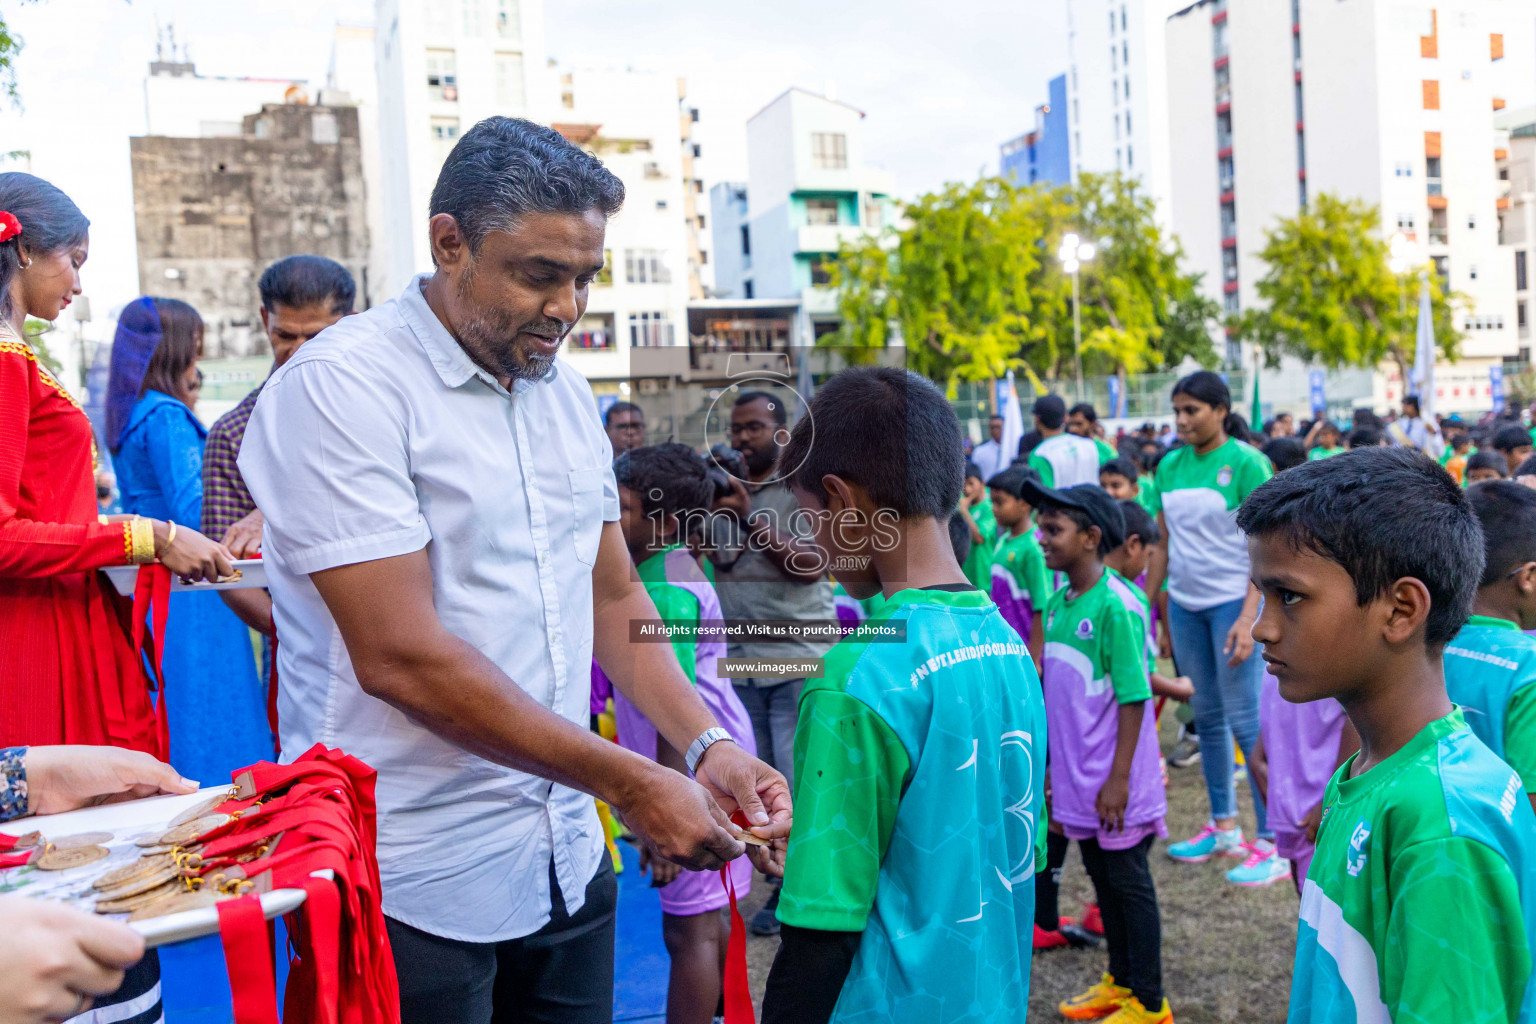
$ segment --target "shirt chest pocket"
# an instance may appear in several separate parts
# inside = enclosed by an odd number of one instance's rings
[[[595,564],[603,522],[603,495],[604,467],[595,467],[570,471],[568,475],[573,513],[571,529],[576,556],[584,565],[591,566]]]

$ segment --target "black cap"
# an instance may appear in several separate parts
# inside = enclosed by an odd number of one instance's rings
[[[1033,507],[1047,503],[1079,509],[1087,514],[1092,524],[1099,527],[1109,551],[1119,547],[1125,542],[1126,530],[1124,516],[1116,499],[1101,487],[1091,484],[1082,484],[1058,490],[1047,488],[1034,480],[1023,482],[1020,497]]]

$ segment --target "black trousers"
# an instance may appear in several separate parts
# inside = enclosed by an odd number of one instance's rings
[[[1148,836],[1136,845],[1126,850],[1104,850],[1095,839],[1081,840],[1079,846],[1084,865],[1096,889],[1109,957],[1109,970],[1117,984],[1130,989],[1148,1010],[1154,1010],[1162,1004],[1160,912],[1147,857],[1154,837]]]
[[[606,850],[586,891],[585,904],[573,915],[568,913],[550,864],[551,920],[535,934],[497,943],[472,943],[442,938],[386,917],[386,923],[399,979],[402,1024],[611,1024],[613,1013],[614,948],[617,881]]]
[[[1035,924],[1045,931],[1055,931],[1060,928],[1059,905],[1060,880],[1070,841],[1064,834],[1047,831],[1047,858],[1045,871],[1035,874],[1036,905]]]

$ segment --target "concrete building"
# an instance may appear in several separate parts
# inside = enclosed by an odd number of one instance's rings
[[[1533,319],[1536,315],[1536,221],[1536,106],[1500,115],[1495,122],[1508,132],[1508,148],[1498,165],[1501,195],[1498,201],[1500,239],[1509,248],[1512,261],[1515,308],[1516,358],[1524,364],[1531,361]]]
[[[607,224],[605,271],[590,288],[586,314],[568,338],[566,357],[605,394],[631,376],[634,350],[686,345],[688,301],[704,295],[703,275],[708,267],[709,245],[701,243],[709,215],[700,212],[702,151],[690,136],[697,116],[682,80],[656,73],[621,70],[553,70],[560,101],[552,127],[598,158],[625,183],[625,206]]]
[[[200,75],[183,44],[178,46],[172,25],[160,30],[155,56],[144,82],[146,135],[183,138],[241,136],[244,116],[262,108],[264,104],[307,99],[310,90],[306,80]]]
[[[1050,81],[1048,88],[1049,102],[1035,107],[1035,129],[1003,144],[1000,148],[1000,174],[1010,176],[1020,185],[1063,185],[1072,182],[1072,169],[1067,94],[1067,75],[1060,75]]]
[[[1253,305],[1264,266],[1257,255],[1277,218],[1295,216],[1310,196],[1325,192],[1380,207],[1383,234],[1402,232],[1436,268],[1446,286],[1468,296],[1457,326],[1466,333],[1462,364],[1440,376],[1487,380],[1487,366],[1516,354],[1513,261],[1499,242],[1498,205],[1502,190],[1494,164],[1509,142],[1492,121],[1506,94],[1502,38],[1515,7],[1496,0],[1441,0],[1434,9],[1406,0],[1292,0],[1288,3],[1233,3],[1203,0],[1170,16],[1165,26],[1170,148],[1179,171],[1169,191],[1171,218],[1194,270],[1204,272],[1206,285],[1231,314]],[[1443,388],[1441,411],[1474,410],[1488,390],[1472,384]],[[1395,406],[1404,395],[1394,371],[1383,377],[1380,403]]]
[[[463,132],[485,117],[496,115],[527,117],[548,123],[555,109],[545,64],[543,0],[377,0],[374,35],[380,151],[380,182],[384,267],[379,293],[393,297],[413,275],[432,269],[426,225],[431,191],[444,159]],[[341,89],[353,88],[347,81],[340,80]]]
[[[1083,171],[1102,173],[1116,171],[1138,179],[1143,189],[1153,197],[1164,220],[1171,173],[1168,137],[1169,109],[1164,21],[1178,5],[1174,0],[1067,0],[1069,61],[1066,96],[1069,111],[1070,147],[1073,177]],[[1258,0],[1265,6],[1284,0]]]
[[[259,321],[256,283],[262,270],[274,260],[301,252],[329,257],[347,266],[358,280],[360,305],[367,305],[370,286],[366,268],[368,241],[357,110],[353,107],[279,103],[262,105],[259,113],[245,115],[238,136],[188,137],[143,136],[130,139],[140,289],[143,293],[181,299],[196,307],[206,323],[205,356],[210,359],[265,356],[270,351]]]
[[[893,181],[889,174],[865,164],[861,123],[864,113],[846,104],[792,87],[748,120],[748,178],[745,209],[736,197],[742,190],[739,184],[718,185],[711,199],[717,291],[731,298],[781,299],[796,298],[819,334],[836,327],[835,294],[826,286],[830,280],[828,263],[843,242],[883,229],[893,219]]]

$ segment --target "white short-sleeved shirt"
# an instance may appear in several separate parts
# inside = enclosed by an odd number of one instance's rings
[[[386,915],[433,934],[462,941],[501,941],[533,933],[550,919],[550,858],[567,907],[574,914],[605,849],[591,796],[481,758],[445,740],[360,688],[334,620],[307,573],[427,549],[432,568],[434,607],[444,627],[489,658],[535,700],[583,728],[588,723],[593,619],[592,570],[603,524],[620,514],[611,451],[586,380],[562,361],[540,382],[517,382],[511,394],[473,363],[428,307],[417,279],[394,301],[342,320],[308,343],[267,382],[246,430],[238,466],[266,520],[263,548],[278,637],[280,735],[285,758],[320,742],[359,757],[378,771],[378,853]]]
[[[1069,433],[1063,433],[1045,439],[1030,453],[1029,466],[1039,472],[1046,487],[1058,489],[1084,484],[1099,484],[1099,465],[1105,460],[1098,445],[1088,439]]]

